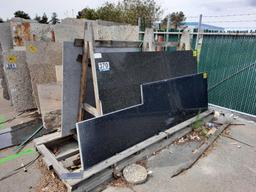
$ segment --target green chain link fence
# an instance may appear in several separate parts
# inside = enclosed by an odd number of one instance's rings
[[[251,114],[256,115],[256,41],[256,37],[252,36],[210,35],[205,35],[203,38],[203,43],[200,56],[199,71],[202,72],[208,72],[209,101],[210,103],[236,110]]]
[[[208,89],[209,103],[210,103],[250,114],[256,115],[256,36],[242,35],[216,35],[212,34],[203,36],[203,43],[201,49],[199,67],[198,66],[199,72],[208,72],[208,83],[209,91]],[[178,42],[180,35],[170,34],[169,37],[169,42]],[[196,35],[193,35],[192,43],[192,47],[195,48]],[[167,51],[175,51],[176,47],[170,47]]]

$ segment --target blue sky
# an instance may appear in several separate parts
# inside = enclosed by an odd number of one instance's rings
[[[197,17],[201,12],[203,16],[230,15],[235,15],[239,14],[242,16],[229,16],[216,18],[212,17],[203,17],[203,22],[210,24],[227,27],[233,28],[234,27],[243,28],[248,27],[256,29],[256,0],[156,0],[162,7],[164,11],[164,14],[175,11],[183,11],[188,18],[187,21],[197,21]],[[0,0],[0,16],[4,19],[11,18],[16,10],[23,10],[28,13],[33,18],[36,14],[41,15],[45,12],[49,17],[52,12],[56,12],[60,18],[71,17],[75,17],[78,11],[85,7],[90,7],[94,8],[99,6],[108,0],[71,0],[39,0],[41,1],[33,0]],[[119,0],[109,0],[111,2],[116,2]],[[229,21],[231,22],[224,22]]]

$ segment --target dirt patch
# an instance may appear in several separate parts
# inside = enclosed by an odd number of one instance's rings
[[[113,180],[110,184],[110,186],[122,188],[124,188],[128,186],[128,184],[123,177],[121,177],[118,179]]]
[[[40,169],[43,176],[41,178],[37,187],[36,186],[36,191],[39,192],[67,192],[67,188],[66,187],[55,174],[53,171],[47,170],[47,169],[44,164],[42,159],[41,157],[38,161],[37,165],[39,169]]]
[[[143,166],[143,167],[148,168],[147,163],[147,159],[142,159],[144,160],[137,161],[136,164]]]
[[[193,141],[200,141],[204,139],[205,138],[198,134],[200,133],[193,131],[192,131],[191,132],[180,138],[175,141],[174,143],[177,145],[185,144],[185,143]]]

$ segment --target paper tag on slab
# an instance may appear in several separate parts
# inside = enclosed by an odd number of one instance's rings
[[[94,58],[97,59],[101,59],[102,58],[102,54],[100,53],[94,53]]]
[[[109,62],[99,62],[98,64],[98,68],[100,72],[109,71],[110,70],[110,66]]]

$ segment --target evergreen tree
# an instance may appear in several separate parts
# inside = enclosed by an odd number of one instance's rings
[[[60,23],[60,21],[57,17],[57,13],[53,12],[52,15],[50,22],[50,23],[54,25],[58,23]]]
[[[46,24],[50,23],[48,22],[48,18],[46,14],[44,13],[42,17],[41,18],[40,22],[38,23]]]
[[[19,11],[21,10],[14,12],[14,16],[17,17],[26,19],[30,19],[30,16],[26,13],[23,11]]]
[[[37,15],[36,15],[34,19],[35,20],[39,22],[41,21],[41,17]]]

